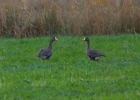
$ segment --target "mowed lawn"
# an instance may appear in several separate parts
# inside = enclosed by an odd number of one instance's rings
[[[81,40],[85,37],[83,36],[79,36],[75,37],[69,36],[64,37],[62,36],[58,36],[58,41],[53,42],[53,53],[49,61],[44,62],[40,59],[37,58],[38,51],[43,48],[48,47],[50,37],[31,38],[17,39],[9,39],[1,38],[0,41],[0,100],[140,100],[140,35],[134,34],[136,35],[130,35],[108,36],[89,36],[91,44],[91,48],[94,48],[105,54],[106,56],[99,60],[99,62],[90,61],[86,56],[85,51],[87,46],[86,42]]]

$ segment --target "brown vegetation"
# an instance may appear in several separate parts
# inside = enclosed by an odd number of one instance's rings
[[[83,35],[96,34],[100,35],[107,34],[133,33],[140,33],[140,6],[137,5],[138,1],[137,3],[133,2],[128,2],[132,0],[120,0],[120,2],[116,4],[117,3],[112,2],[112,0],[56,0],[58,1],[52,0],[35,0],[31,2],[24,0],[1,0],[0,3],[0,36],[9,37],[14,37],[19,38],[26,37],[50,35],[56,34],[65,35]]]

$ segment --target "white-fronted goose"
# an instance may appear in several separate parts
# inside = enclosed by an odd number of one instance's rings
[[[88,37],[86,37],[82,40],[85,41],[87,41],[88,47],[87,45],[86,53],[89,59],[94,61],[98,61],[100,58],[101,57],[105,57],[105,55],[100,52],[99,51],[90,49],[90,42]]]
[[[49,60],[50,56],[51,58],[52,52],[52,45],[53,41],[58,40],[56,37],[52,37],[49,44],[49,47],[41,50],[39,51],[38,56],[40,58],[44,61],[45,59],[48,60]]]

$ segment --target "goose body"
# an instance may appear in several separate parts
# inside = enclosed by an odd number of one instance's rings
[[[42,60],[46,60],[44,59],[49,60],[52,54],[52,45],[53,41],[59,40],[55,37],[52,37],[49,44],[49,47],[44,49],[41,49],[38,54],[38,58],[41,58]]]
[[[90,60],[94,60],[98,61],[100,58],[104,56],[105,58],[105,55],[100,52],[96,50],[87,49],[86,52],[86,54]]]
[[[50,58],[52,54],[52,50],[50,49],[43,49],[39,51],[38,56],[40,58],[45,59],[49,59]]]
[[[94,49],[90,49],[90,42],[88,37],[87,37],[82,40],[87,41],[88,46],[86,50],[86,54],[89,59],[94,61],[98,61],[101,57],[105,57],[105,55],[100,52],[99,51]]]

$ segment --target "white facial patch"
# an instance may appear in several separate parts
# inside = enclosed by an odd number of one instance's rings
[[[85,39],[86,38],[82,39],[85,40]]]
[[[55,40],[59,40],[56,38],[55,36]]]

